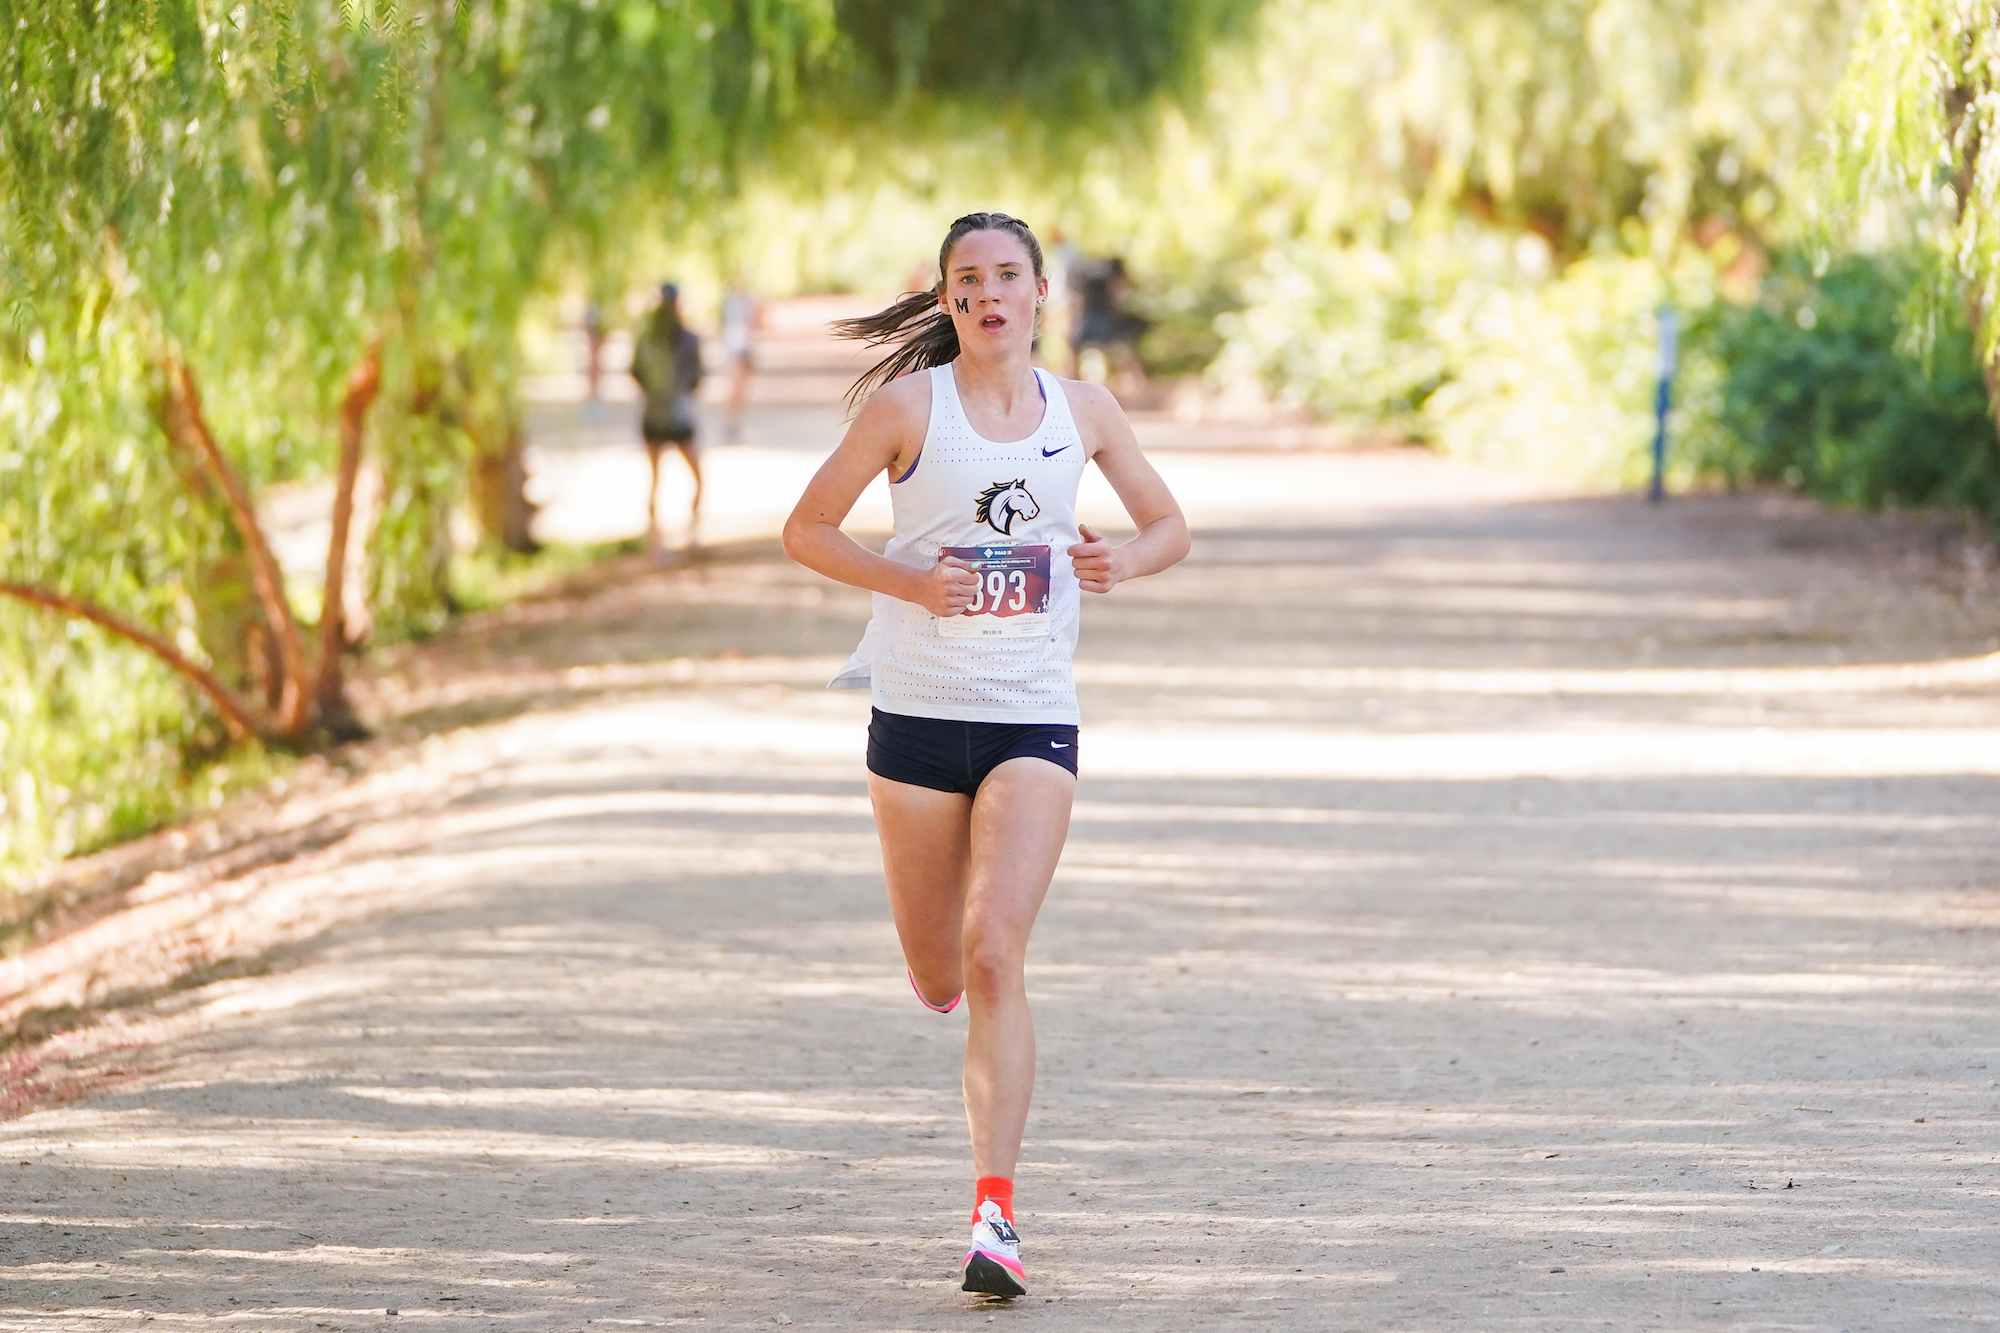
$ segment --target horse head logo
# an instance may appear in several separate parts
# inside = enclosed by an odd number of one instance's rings
[[[1039,516],[1039,506],[1026,488],[1024,478],[1011,481],[996,482],[982,491],[976,506],[974,521],[987,524],[1003,535],[1011,535],[1011,529],[1016,519],[1032,520]]]

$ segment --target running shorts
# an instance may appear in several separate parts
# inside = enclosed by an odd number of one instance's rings
[[[874,709],[868,731],[867,766],[869,771],[888,780],[973,796],[987,775],[1002,762],[1024,756],[1047,760],[1076,775],[1078,727],[1064,724],[1021,724],[957,721],[891,714]]]

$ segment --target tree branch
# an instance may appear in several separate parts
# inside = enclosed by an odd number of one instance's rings
[[[321,614],[318,629],[318,674],[314,689],[315,707],[323,720],[342,718],[348,712],[342,684],[342,654],[345,648],[344,585],[355,487],[361,464],[365,417],[380,387],[380,343],[371,344],[350,376],[340,411],[340,446]]]
[[[303,733],[311,720],[311,679],[300,630],[284,592],[283,576],[266,539],[247,492],[218,447],[203,415],[199,391],[186,362],[170,355],[161,360],[169,391],[159,418],[171,440],[191,452],[202,462],[223,492],[235,524],[249,553],[254,591],[277,640],[282,675],[276,727],[281,734],[294,739]]]
[[[0,582],[0,594],[91,622],[148,651],[204,692],[217,707],[233,740],[252,735],[268,737],[272,731],[213,673],[185,656],[167,640],[95,604],[45,588],[10,582]]]

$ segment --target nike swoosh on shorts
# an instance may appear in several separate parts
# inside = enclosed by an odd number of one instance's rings
[[[1069,748],[1068,744],[1062,743],[1050,742],[1052,748]]]

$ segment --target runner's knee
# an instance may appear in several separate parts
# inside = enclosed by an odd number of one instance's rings
[[[975,995],[992,996],[1022,987],[1024,955],[1016,941],[996,934],[969,929],[965,940],[963,969],[965,988]]]

